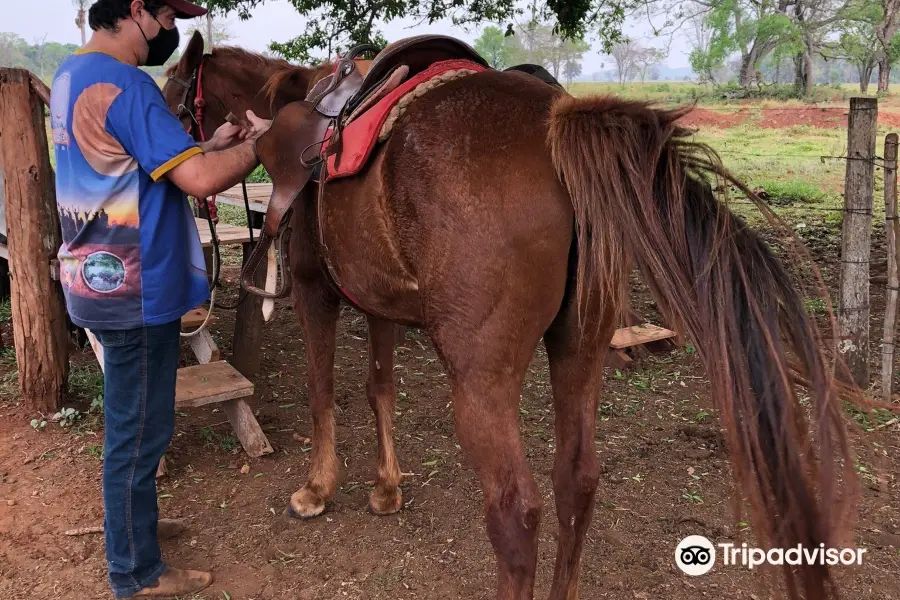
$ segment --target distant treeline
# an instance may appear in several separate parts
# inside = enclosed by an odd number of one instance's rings
[[[0,67],[19,67],[28,69],[46,81],[50,81],[61,63],[80,47],[76,44],[67,44],[37,39],[32,44],[16,33],[6,32],[0,32]],[[161,76],[167,67],[163,66],[143,69],[155,77]],[[177,62],[180,55],[177,50],[168,63]]]

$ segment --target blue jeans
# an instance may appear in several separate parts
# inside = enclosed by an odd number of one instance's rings
[[[105,539],[110,583],[116,597],[128,597],[156,581],[165,569],[157,538],[158,513],[155,472],[174,432],[176,375],[179,363],[180,319],[168,324],[127,330],[92,330],[104,350],[104,396],[105,430],[103,473],[103,487]]]

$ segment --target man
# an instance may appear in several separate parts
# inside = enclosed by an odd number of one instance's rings
[[[224,124],[206,144],[196,144],[170,110],[153,78],[137,67],[163,65],[180,43],[175,20],[204,15],[207,10],[183,0],[99,0],[88,9],[92,39],[61,65],[52,84],[51,123],[55,149],[57,199],[64,239],[58,255],[68,311],[74,323],[95,333],[104,350],[105,436],[103,478],[106,547],[110,584],[116,597],[151,598],[189,596],[212,583],[211,573],[170,568],[162,562],[158,539],[178,532],[158,526],[155,469],[173,434],[175,390],[181,316],[207,300],[209,292],[204,259],[196,226],[184,193],[203,198],[236,185],[258,164],[251,141],[271,124],[246,112],[253,129]]]

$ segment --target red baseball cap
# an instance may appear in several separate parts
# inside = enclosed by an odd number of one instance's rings
[[[203,7],[185,0],[162,0],[176,12],[176,18],[180,18],[182,19],[199,17],[206,15],[208,11],[207,8]]]

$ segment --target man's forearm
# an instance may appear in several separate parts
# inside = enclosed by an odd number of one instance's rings
[[[217,152],[212,152],[205,155],[209,162],[204,168],[208,169],[205,175],[205,186],[210,189],[207,195],[213,195],[224,191],[238,184],[249,175],[258,164],[258,159],[256,155],[253,140],[248,140],[228,149]]]
[[[252,139],[225,150],[208,152],[196,155],[173,169],[167,176],[174,183],[185,193],[199,198],[208,197],[226,190],[237,184],[249,175],[258,163]]]

